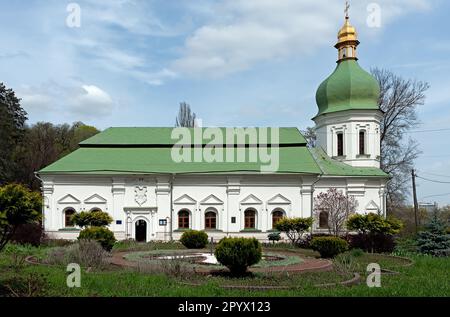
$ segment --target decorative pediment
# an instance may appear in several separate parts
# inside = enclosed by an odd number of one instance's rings
[[[58,201],[59,204],[79,204],[82,202],[73,196],[69,194],[68,194],[66,195],[60,199]]]
[[[185,194],[175,200],[174,203],[174,204],[185,205],[191,205],[196,204],[196,200],[189,196],[190,195]]]
[[[380,209],[378,205],[372,200],[366,205],[365,209],[368,211],[379,211]]]
[[[291,201],[282,195],[281,194],[277,194],[277,195],[271,198],[268,202],[268,204],[277,205],[287,205],[291,204]]]
[[[200,202],[200,204],[207,205],[223,205],[224,203],[223,201],[218,198],[214,195],[211,194]]]
[[[262,201],[252,194],[251,194],[248,196],[240,202],[243,205],[258,205],[263,203]]]
[[[84,203],[89,204],[106,204],[107,200],[99,195],[97,194],[95,194],[91,196],[84,200]]]
[[[145,186],[135,186],[135,202],[140,206],[142,206],[147,200],[147,187]]]

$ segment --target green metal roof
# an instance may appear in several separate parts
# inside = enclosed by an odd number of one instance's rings
[[[354,167],[339,161],[333,159],[328,156],[322,148],[312,148],[308,150],[310,151],[321,170],[321,174],[325,176],[359,176],[384,177],[386,178],[390,176],[379,168],[367,167]]]
[[[177,133],[173,140],[171,136],[175,128],[167,127],[112,127],[80,143],[80,146],[103,145],[174,145],[182,138]],[[279,128],[279,144],[306,144],[306,140],[299,132],[297,128]],[[244,142],[238,139],[235,134],[232,134],[233,130],[241,129],[241,131],[255,131],[259,134],[263,128],[243,128],[228,128],[220,127],[215,129],[219,129],[226,141],[226,144],[249,144],[249,133],[245,138]],[[201,135],[211,128],[182,128],[181,132],[189,131],[191,139],[191,144],[208,144],[210,140],[206,139],[198,141],[195,136],[196,134]],[[269,128],[267,128],[268,142],[270,142],[271,133]]]
[[[191,162],[176,163],[172,157],[173,141],[170,136],[174,128],[110,128],[91,138],[81,143],[79,149],[39,171],[40,174],[88,174],[99,175],[122,174],[177,174],[200,173],[261,173],[261,166],[267,166],[269,162],[262,162],[259,154],[256,161],[252,162],[248,159],[251,151],[259,149],[250,146],[230,149],[234,151],[234,159],[230,162],[194,162],[195,148],[191,148]],[[306,141],[297,128],[280,128],[279,152],[279,165],[276,173],[312,174],[360,176],[387,176],[381,170],[368,168],[356,168],[333,160],[316,149],[309,150],[306,146]],[[245,152],[245,162],[239,162],[237,156],[240,150]],[[225,147],[223,157],[225,161]]]
[[[317,116],[328,113],[356,109],[368,109],[379,110],[378,99],[379,99],[380,89],[378,82],[373,76],[360,67],[356,60],[348,60],[340,61],[335,70],[319,87],[316,93],[316,100],[319,110]]]

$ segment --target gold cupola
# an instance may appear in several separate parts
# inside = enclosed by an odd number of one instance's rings
[[[345,12],[345,22],[343,26],[339,31],[338,36],[338,41],[335,47],[338,51],[338,62],[349,59],[357,60],[356,53],[357,47],[360,43],[357,38],[357,33],[355,28],[350,24],[348,11],[350,7],[347,1]]]

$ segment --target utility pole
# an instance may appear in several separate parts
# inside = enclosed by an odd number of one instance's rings
[[[415,180],[416,176],[415,171],[416,170],[412,169],[412,178],[413,192],[414,208],[415,224],[416,234],[418,231],[418,206],[416,189],[416,185]]]

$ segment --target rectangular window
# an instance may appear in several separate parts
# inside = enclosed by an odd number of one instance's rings
[[[359,153],[360,155],[364,155],[365,153],[365,133],[364,131],[360,131],[359,134]]]
[[[337,136],[337,156],[342,156],[344,155],[343,144],[343,133],[338,133]]]

